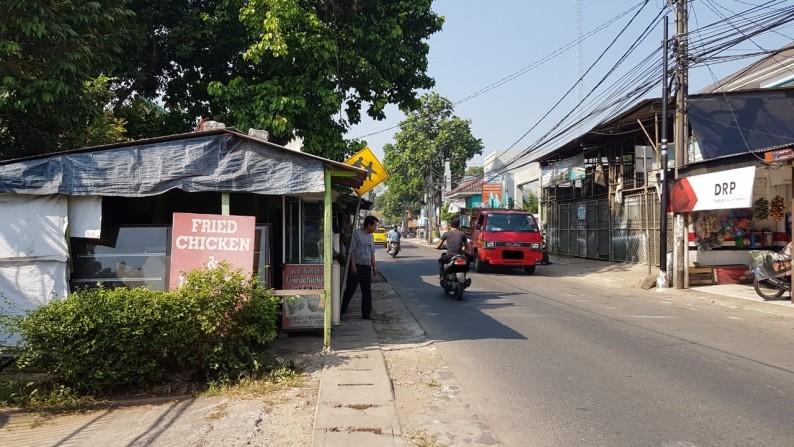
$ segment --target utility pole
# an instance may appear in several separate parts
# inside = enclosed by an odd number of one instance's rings
[[[659,244],[660,246],[660,258],[659,274],[657,280],[657,288],[663,289],[668,287],[670,272],[667,271],[667,242],[669,191],[667,183],[668,169],[668,134],[667,130],[668,122],[668,103],[669,99],[668,90],[668,17],[664,15],[663,24],[663,52],[662,105],[660,159],[660,175],[658,188],[662,188],[661,193],[660,228]]]
[[[677,82],[676,101],[675,128],[674,138],[675,142],[675,178],[678,178],[678,170],[688,163],[687,146],[688,125],[687,120],[688,72],[688,17],[687,0],[675,0],[677,5],[675,50],[676,56],[676,78]],[[681,289],[686,287],[685,275],[687,259],[688,239],[688,231],[686,227],[686,215],[682,213],[674,213],[674,248],[673,284],[676,289]]]

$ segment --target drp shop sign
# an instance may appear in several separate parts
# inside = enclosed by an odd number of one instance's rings
[[[182,285],[185,279],[185,273],[198,268],[214,268],[222,261],[226,261],[234,268],[240,268],[247,273],[252,273],[254,257],[255,216],[235,216],[206,214],[174,213],[171,246],[171,259],[169,273],[169,289],[174,289]]]
[[[742,168],[682,178],[676,180],[672,188],[670,196],[670,210],[674,212],[685,212],[707,210],[743,208],[752,207],[753,189],[755,177],[755,166]]]

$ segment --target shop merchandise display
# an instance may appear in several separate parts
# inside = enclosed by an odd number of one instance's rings
[[[753,218],[756,219],[763,220],[768,219],[769,215],[770,205],[769,201],[765,197],[761,197],[753,203]]]
[[[709,250],[723,246],[726,240],[733,240],[736,248],[749,247],[755,244],[760,244],[760,240],[750,236],[759,231],[751,229],[754,220],[759,221],[775,216],[777,212],[782,216],[786,210],[775,207],[775,199],[770,203],[762,198],[754,202],[753,208],[734,210],[718,210],[693,213],[693,219],[694,241],[700,251]],[[779,201],[779,205],[782,206],[782,197]],[[771,207],[772,211],[766,211]]]
[[[783,220],[785,212],[785,208],[784,201],[783,197],[777,195],[771,200],[770,209],[770,217],[772,221],[778,222]]]

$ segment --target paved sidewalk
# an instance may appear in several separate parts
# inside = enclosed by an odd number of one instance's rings
[[[395,446],[400,445],[395,438],[402,435],[396,412],[393,390],[384,359],[371,320],[350,319],[334,329],[331,342],[332,351],[326,358],[321,381],[314,426],[313,447]],[[355,313],[355,308],[351,305],[349,312]]]

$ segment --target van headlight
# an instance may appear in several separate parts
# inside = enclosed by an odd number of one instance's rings
[[[534,250],[541,250],[541,244],[536,242],[535,243],[531,243],[531,249]]]
[[[495,242],[490,242],[486,241],[485,244],[485,248],[495,248]]]

